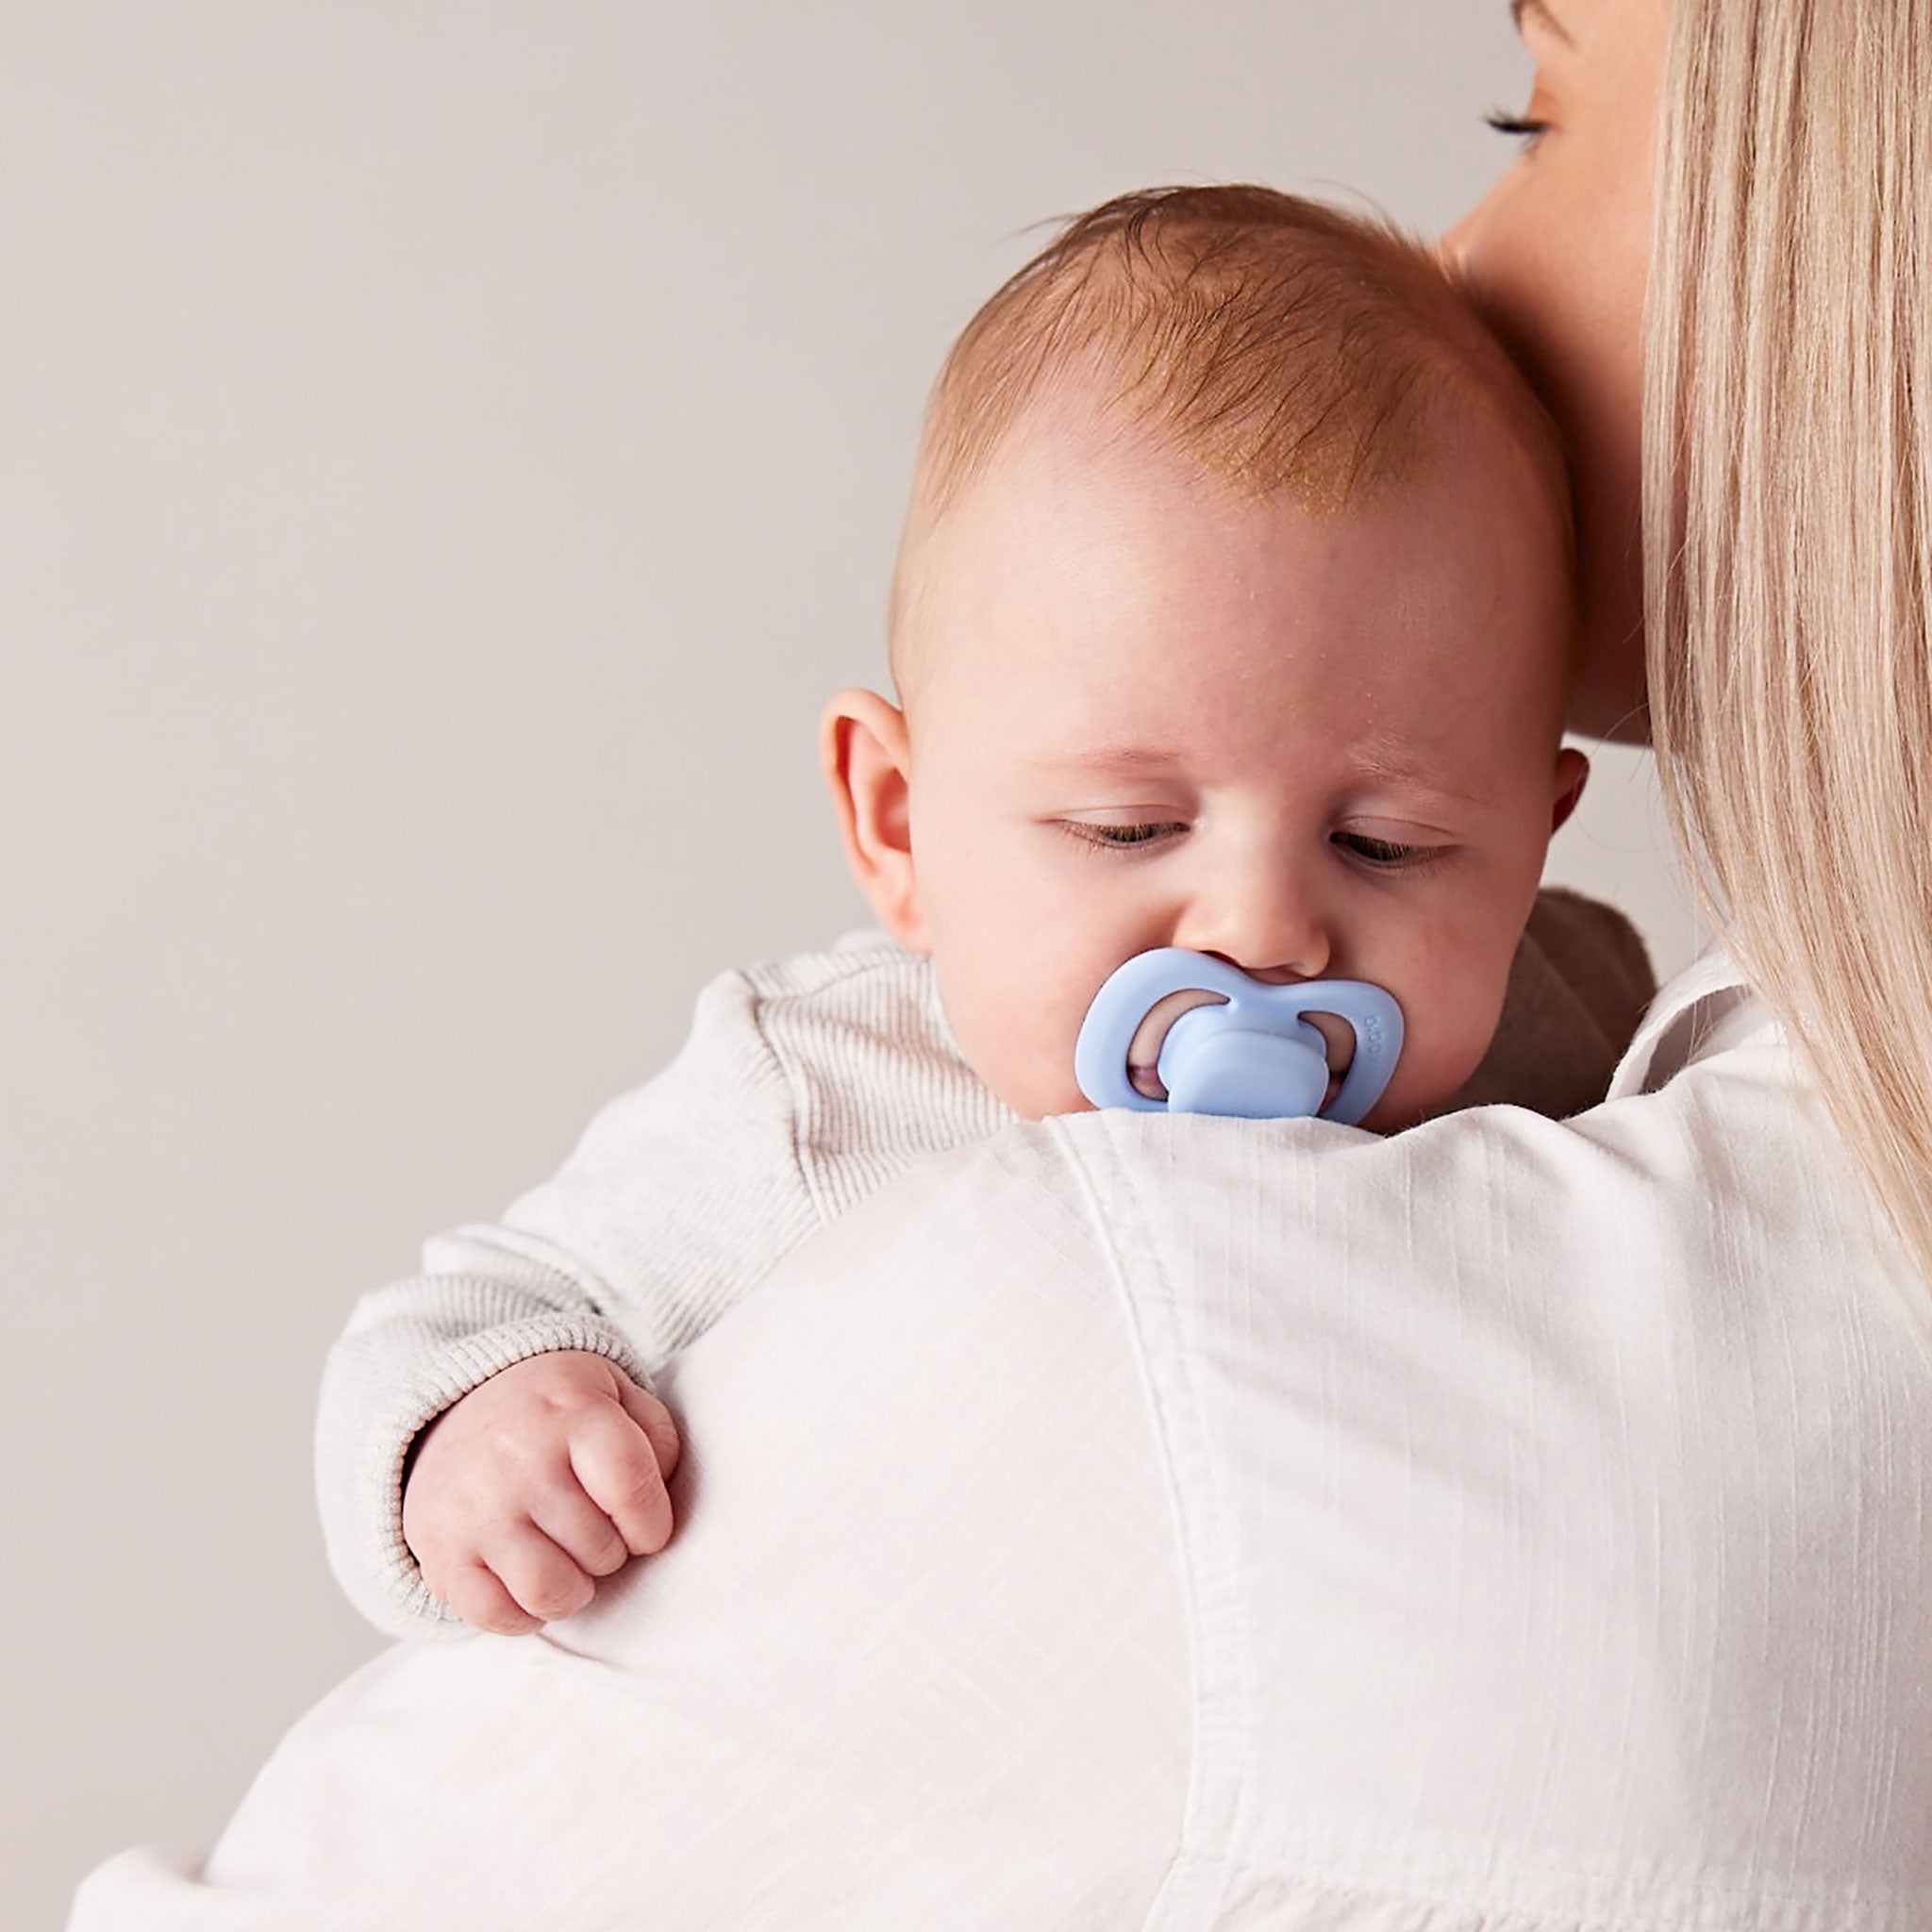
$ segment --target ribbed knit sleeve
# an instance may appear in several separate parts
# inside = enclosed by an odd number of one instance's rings
[[[559,1174],[512,1205],[499,1224],[462,1226],[425,1244],[421,1274],[376,1291],[359,1302],[325,1366],[318,1423],[318,1491],[331,1563],[350,1600],[386,1633],[409,1634],[463,1627],[429,1592],[402,1535],[403,1476],[411,1441],[441,1412],[499,1370],[546,1350],[585,1350],[608,1357],[641,1383],[752,1290],[792,1246],[920,1158],[992,1132],[1014,1118],[964,1064],[945,1029],[927,965],[880,935],[863,934],[829,951],[720,977],[701,994],[688,1042],[665,1073],[602,1109]]]

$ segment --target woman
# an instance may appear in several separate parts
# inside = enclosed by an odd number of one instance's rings
[[[1490,1108],[1368,1143],[1308,1126],[1089,1115],[1022,1129],[916,1176],[795,1257],[790,1283],[714,1328],[679,1372],[693,1492],[675,1548],[552,1634],[396,1651],[350,1682],[291,1734],[205,1869],[148,1854],[115,1861],[85,1887],[75,1926],[1315,1927],[1391,1932],[1571,1932],[1578,1926],[1902,1932],[1932,1922],[1932,1579],[1924,1522],[1932,1433],[1927,837],[1932,354],[1932,4],[1919,0],[1516,1],[1539,71],[1515,166],[1450,244],[1522,349],[1572,437],[1592,616],[1587,724],[1631,726],[1645,701],[1637,658],[1640,387],[1647,400],[1650,710],[1671,786],[1745,973],[1720,954],[1662,995],[1604,1107],[1566,1125]],[[1662,134],[1648,363],[1641,351],[1653,141]]]
[[[1715,922],[1797,1045],[1844,1141],[1913,1261],[1912,1316],[1931,1319],[1922,1283],[1932,1271],[1932,860],[1923,812],[1932,723],[1927,604],[1932,602],[1932,170],[1924,131],[1932,104],[1932,8],[1905,0],[1862,8],[1679,0],[1511,0],[1539,73],[1523,118],[1496,123],[1524,143],[1517,162],[1447,240],[1571,436],[1590,636],[1577,727],[1624,736],[1644,717],[1642,560],[1649,560],[1649,726],[1682,841],[1701,865]],[[1660,98],[1663,136],[1647,357],[1639,356]],[[1645,536],[1637,542],[1641,413],[1647,373]]]

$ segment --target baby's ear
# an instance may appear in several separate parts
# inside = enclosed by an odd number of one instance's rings
[[[1559,751],[1556,763],[1551,833],[1560,827],[1573,813],[1583,793],[1590,773],[1589,759],[1580,750],[1567,746]]]
[[[921,954],[930,950],[919,909],[909,824],[909,740],[904,712],[873,691],[854,688],[830,700],[822,717],[819,736],[821,765],[839,821],[848,866],[880,924],[899,942]]]

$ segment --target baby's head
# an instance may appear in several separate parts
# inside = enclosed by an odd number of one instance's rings
[[[856,875],[887,930],[934,959],[941,997],[960,1050],[995,1092],[1029,1118],[1083,1108],[1072,1065],[1080,1019],[1103,980],[1130,955],[1168,944],[1214,954],[1262,979],[1362,978],[1394,994],[1407,1023],[1402,1061],[1367,1125],[1403,1126],[1452,1097],[1487,1051],[1551,834],[1581,791],[1584,760],[1559,744],[1574,641],[1568,505],[1554,431],[1507,359],[1424,252],[1383,229],[1265,189],[1220,187],[1127,196],[1083,217],[987,304],[953,348],[929,408],[893,592],[891,657],[899,703],[850,691],[827,708],[821,745]]]

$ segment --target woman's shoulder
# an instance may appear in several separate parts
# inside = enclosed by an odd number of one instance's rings
[[[1770,1046],[1783,1043],[1782,1028],[1774,1012],[1757,992],[1740,965],[1722,945],[1713,944],[1663,986],[1652,999],[1609,1085],[1609,1097],[1617,1099],[1655,1091],[1684,1071],[1745,1046]]]
[[[1729,962],[1712,956],[1666,988],[1633,1054],[1624,1096],[1564,1124],[1512,1108],[1480,1108],[1383,1140],[1313,1121],[1256,1124],[1101,1113],[1051,1124],[1139,1343],[1191,1580],[1199,1738],[1195,1883],[1257,1896],[1428,1900],[1445,1924],[1770,1924],[1820,1932],[1932,1924],[1932,1743],[1921,1660],[1932,1648],[1932,1568],[1923,1532],[1924,1470],[1932,1464],[1932,1380],[1898,1301],[1896,1272],[1775,1024]]]

